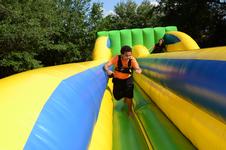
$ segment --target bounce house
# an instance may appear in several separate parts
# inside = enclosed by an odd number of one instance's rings
[[[193,149],[212,150],[226,150],[226,46],[200,49],[196,42],[187,34],[177,31],[177,27],[173,26],[136,29],[128,29],[98,32],[93,52],[93,60],[85,62],[68,64],[31,70],[4,78],[0,80],[0,150],[87,150],[151,150],[189,150]],[[134,82],[135,82],[133,116],[127,116],[127,105],[120,101],[116,101],[112,94],[112,82],[103,69],[103,65],[113,56],[120,54],[120,47],[127,44],[132,47],[133,53],[142,69],[142,74],[133,74]],[[154,45],[162,37],[166,43],[166,52],[153,54],[151,52]]]

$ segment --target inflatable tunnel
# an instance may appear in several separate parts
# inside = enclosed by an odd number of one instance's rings
[[[162,150],[201,149],[205,150],[226,149],[226,51],[226,46],[200,49],[196,42],[187,34],[177,31],[177,27],[173,26],[136,29],[129,29],[109,31],[101,31],[97,33],[97,37],[93,51],[93,61],[69,64],[35,69],[0,79],[0,150],[18,150],[22,149],[31,150],[110,150],[144,150],[157,149]],[[111,57],[119,54],[122,45],[130,45],[133,49],[133,53],[142,69],[142,74],[133,74],[134,82],[135,82],[133,116],[127,116],[128,106],[122,101],[116,101],[112,94],[112,81],[103,70],[103,66]],[[166,43],[166,52],[153,54],[151,52],[153,47],[162,37]]]

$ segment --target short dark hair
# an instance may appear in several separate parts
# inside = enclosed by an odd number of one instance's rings
[[[120,48],[122,49],[120,50],[121,54],[124,54],[126,52],[132,52],[132,48],[130,46],[126,45]]]

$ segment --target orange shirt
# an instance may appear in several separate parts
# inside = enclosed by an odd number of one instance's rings
[[[114,77],[120,79],[126,79],[130,77],[131,75],[131,74],[119,72],[119,71],[114,70]],[[117,67],[118,59],[118,55],[116,56],[114,56],[108,63],[109,66],[114,65],[114,67]],[[131,61],[131,67],[134,68],[139,68],[139,66],[135,58],[132,56]],[[122,65],[124,68],[128,68],[128,64],[129,60],[125,59],[123,59],[121,58]]]

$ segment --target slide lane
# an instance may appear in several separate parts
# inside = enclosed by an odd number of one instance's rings
[[[154,150],[155,149],[164,149],[171,150],[190,149],[188,150],[196,149],[190,142],[176,127],[163,113],[152,101],[136,83],[134,93],[134,109],[139,122],[140,122],[141,126],[145,132],[146,135]]]
[[[144,136],[143,136],[140,128],[138,123],[135,119],[134,117],[128,117],[128,109],[126,104],[124,104],[123,100],[118,101],[114,100],[113,125],[113,150],[127,150],[125,149],[134,150],[148,150],[148,146],[145,141]]]
[[[158,149],[170,149],[168,150],[190,149],[188,150],[196,149],[190,142],[176,127],[160,110],[151,100],[140,88],[137,84],[135,84],[134,95],[134,111],[135,113],[133,117],[127,115],[128,109],[126,104],[124,104],[123,100],[118,101],[114,100],[113,121],[113,150],[121,150],[128,149],[135,150]]]

